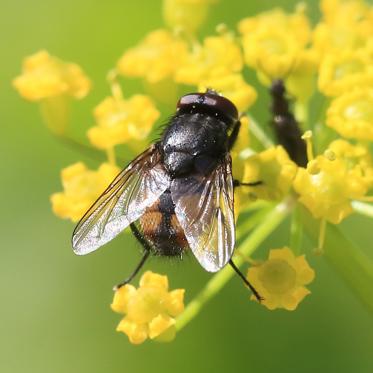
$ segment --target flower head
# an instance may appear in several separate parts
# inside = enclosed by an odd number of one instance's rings
[[[313,33],[313,46],[322,54],[331,50],[350,49],[365,47],[373,35],[373,13],[371,7],[362,1],[358,0],[324,0],[320,2],[323,13],[323,21],[319,22]]]
[[[58,216],[65,219],[69,219],[74,222],[78,221],[110,183],[119,172],[119,168],[106,163],[101,164],[97,171],[89,170],[82,161],[62,169],[61,176],[64,192],[55,193],[51,196],[51,200],[53,212]]]
[[[166,30],[159,29],[149,33],[138,45],[126,51],[117,63],[118,72],[127,77],[140,77],[151,83],[156,83],[165,79],[173,77],[175,71],[185,58],[187,53],[187,44],[182,40]]]
[[[184,306],[183,302],[184,294],[184,289],[178,289],[168,292],[168,281],[167,277],[148,271],[143,274],[140,281],[140,285],[138,289],[133,286],[128,284],[118,289],[115,293],[111,307],[114,311],[126,315],[117,326],[117,331],[125,333],[128,337],[131,343],[136,344],[142,343],[148,338],[163,341],[167,341],[172,340],[175,336],[175,317],[182,313]]]
[[[262,13],[254,17],[246,18],[240,21],[238,28],[242,35],[242,42],[244,50],[245,61],[250,66],[262,72],[266,75],[274,78],[278,78],[287,74],[294,66],[298,57],[305,48],[310,39],[311,33],[309,22],[304,13],[304,9],[300,8],[293,14],[286,14],[282,9],[276,9]]]
[[[241,51],[239,46],[230,34],[223,34],[225,35],[213,36],[205,38],[202,45],[196,45],[176,71],[175,80],[179,83],[191,85],[199,85],[203,81],[208,81],[212,79],[224,79],[224,77],[241,71],[243,67],[243,61]]]
[[[294,183],[294,189],[299,195],[298,201],[303,204],[308,208],[315,218],[323,218],[334,224],[338,224],[347,216],[352,213],[351,200],[361,198],[366,194],[369,185],[360,167],[357,166],[353,167],[343,158],[337,158],[331,150],[327,150],[324,154],[317,157],[309,162],[306,169],[299,167]]]
[[[62,95],[67,95],[79,99],[85,97],[89,91],[91,86],[90,81],[78,65],[60,60],[56,57],[52,56],[46,51],[42,50],[26,58],[23,64],[23,74],[14,79],[13,84],[20,94],[25,98],[31,101],[38,101],[47,98]]]
[[[367,86],[363,87],[347,92],[336,98],[332,101],[327,111],[326,124],[337,131],[341,135],[348,138],[352,138],[362,140],[373,140],[373,89]]]
[[[343,139],[339,139],[332,142],[327,148],[334,153],[336,157],[344,160],[348,169],[360,170],[362,176],[366,181],[369,186],[373,185],[373,161],[369,150],[366,146],[358,144],[354,145]]]
[[[262,295],[264,299],[261,303],[270,310],[281,308],[291,311],[296,309],[298,305],[310,291],[304,286],[312,282],[314,278],[314,272],[310,267],[307,262],[304,255],[296,257],[289,248],[285,247],[280,249],[274,249],[270,250],[269,257],[264,263],[249,268],[247,278],[257,290]],[[250,299],[256,299],[253,295]]]
[[[135,95],[127,100],[112,97],[108,97],[95,108],[94,113],[96,119],[97,125],[89,129],[87,135],[92,144],[98,148],[103,149],[109,149],[116,145],[125,143],[132,140],[144,140],[149,134],[155,122],[158,118],[160,114],[150,98],[144,95]]]
[[[198,29],[202,25],[206,19],[208,12],[210,4],[215,2],[215,0],[163,0],[163,16],[165,21],[167,25],[175,29],[180,29],[189,33],[194,34]]]
[[[255,186],[254,192],[257,197],[263,199],[278,200],[284,197],[288,192],[296,175],[297,167],[295,163],[291,161],[287,153],[281,145],[264,151],[252,156],[246,160],[243,181],[246,182],[252,182],[261,181],[262,185]]]
[[[333,51],[327,54],[323,59],[320,66],[318,84],[321,92],[328,96],[337,96],[349,91],[354,88],[364,85],[373,85],[373,58],[367,49],[351,50],[345,50]]]

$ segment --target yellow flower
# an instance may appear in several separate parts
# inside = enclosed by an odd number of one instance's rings
[[[78,65],[62,61],[55,57],[50,55],[47,51],[42,50],[26,58],[23,64],[23,73],[13,80],[13,84],[23,98],[33,101],[38,101],[47,98],[63,95],[67,95],[79,99],[83,98],[89,92],[91,84],[87,77]]]
[[[350,203],[351,199],[358,199],[364,196],[368,189],[368,185],[367,180],[364,176],[360,167],[351,167],[345,159],[341,158],[337,158],[333,152],[329,149],[325,153],[308,162],[307,169],[299,168],[293,185],[295,190],[299,195],[299,202],[303,204],[308,208],[315,218],[323,218],[334,224],[338,224],[353,211]]]
[[[204,22],[206,20],[210,4],[215,2],[215,0],[163,0],[163,16],[165,21],[167,25],[175,29],[180,29],[185,31],[193,35]]]
[[[279,249],[274,249],[270,250],[269,257],[267,261],[257,266],[250,267],[248,271],[247,278],[261,295],[264,299],[261,303],[269,309],[273,310],[278,308],[282,308],[291,311],[296,309],[298,305],[310,291],[304,286],[312,282],[314,278],[314,271],[310,267],[306,260],[304,255],[295,258],[293,252],[287,247]],[[255,296],[251,296],[251,299],[255,300]]]
[[[297,167],[295,163],[291,161],[287,153],[281,145],[264,151],[252,156],[246,160],[243,182],[252,182],[261,181],[262,184],[249,189],[250,191],[255,193],[258,198],[271,200],[278,200],[284,197],[289,191],[297,171]]]
[[[148,34],[142,42],[136,46],[126,51],[117,63],[118,72],[125,76],[132,77],[140,77],[151,83],[156,83],[167,78],[172,78],[175,71],[185,58],[187,51],[187,46],[185,42],[174,36],[168,30],[158,29]]]
[[[328,96],[337,96],[349,91],[354,88],[364,85],[373,85],[373,56],[370,55],[368,50],[358,49],[360,50],[349,50],[333,51],[327,54],[323,59],[320,66],[318,83],[319,89],[321,92]]]
[[[184,289],[178,289],[168,292],[168,276],[164,276],[148,271],[143,274],[140,281],[140,285],[138,289],[133,286],[128,284],[118,289],[115,293],[111,307],[113,311],[126,315],[118,325],[117,330],[126,334],[132,344],[138,344],[143,343],[147,338],[154,339],[161,341],[169,341],[174,339],[176,331],[175,326],[175,317],[182,313],[184,309],[183,299],[184,297]]]
[[[341,135],[348,138],[352,138],[366,141],[367,140],[373,141],[373,89],[370,87],[361,87],[343,94],[332,101],[327,111],[326,124],[337,131]]]
[[[239,30],[243,35],[242,40],[244,51],[245,60],[248,65],[258,70],[271,78],[278,78],[283,76],[290,72],[295,64],[299,55],[305,48],[310,39],[311,33],[309,22],[303,10],[300,6],[294,14],[286,14],[282,9],[276,9],[266,12],[260,14],[255,17],[246,18],[240,21],[238,26]]]
[[[232,101],[235,105],[239,112],[246,112],[250,106],[254,103],[257,97],[257,93],[253,87],[245,82],[242,75],[238,73],[233,73],[233,74],[217,76],[209,79],[203,80],[200,84],[198,90],[203,93],[206,89],[211,88],[217,91],[225,97]]]
[[[69,219],[74,222],[78,221],[119,172],[119,168],[106,163],[101,164],[97,171],[89,170],[81,161],[63,169],[61,173],[61,177],[64,190],[63,192],[55,193],[51,196],[51,200],[53,212],[58,216],[65,219]]]
[[[327,148],[334,153],[336,157],[344,160],[348,169],[360,169],[361,175],[366,181],[369,186],[373,185],[373,162],[370,153],[369,149],[365,146],[358,144],[354,145],[342,139],[340,139],[332,142]]]
[[[224,76],[241,71],[243,67],[243,61],[240,48],[235,41],[232,35],[228,33],[223,35],[209,37],[205,38],[202,45],[195,45],[193,51],[189,53],[187,57],[181,65],[177,69],[175,77],[176,82],[191,85],[199,85],[202,80],[209,80],[215,78],[222,79]]]
[[[152,129],[153,125],[158,118],[160,114],[151,99],[144,95],[135,95],[127,100],[108,97],[97,106],[94,111],[95,118],[98,125],[89,129],[87,133],[89,139],[93,145],[101,149],[109,149],[116,145],[125,143],[132,140],[144,140],[149,134]]]
[[[313,33],[313,44],[318,51],[322,54],[332,50],[351,49],[360,48],[366,46],[373,34],[373,9],[362,1],[356,0],[327,0],[321,2],[321,7],[323,12],[324,20],[317,25]]]

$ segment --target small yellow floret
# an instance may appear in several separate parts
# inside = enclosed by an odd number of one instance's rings
[[[276,9],[262,13],[254,17],[247,18],[240,21],[238,27],[243,36],[242,40],[244,51],[245,60],[248,65],[263,73],[271,78],[278,78],[288,74],[294,67],[297,61],[299,54],[304,51],[311,36],[311,31],[309,22],[302,9],[292,14],[288,14],[280,9]]]
[[[80,99],[86,96],[90,89],[91,85],[90,81],[78,65],[62,61],[43,50],[25,59],[23,65],[23,73],[13,80],[13,84],[19,93],[26,99],[33,101],[38,101],[47,98],[63,95],[71,96],[77,99]]]
[[[241,71],[243,67],[243,61],[241,51],[239,46],[230,33],[218,36],[213,36],[205,38],[202,45],[195,45],[193,50],[188,55],[188,56],[178,68],[176,72],[175,79],[178,83],[193,85],[199,85],[201,81],[213,79],[223,79],[225,75],[230,75]]]
[[[118,168],[106,163],[101,164],[97,171],[89,170],[82,161],[62,169],[61,176],[64,192],[55,193],[51,196],[51,200],[53,212],[59,217],[72,220],[74,222],[78,221],[120,171]]]
[[[362,176],[366,181],[369,187],[373,186],[373,162],[372,157],[369,150],[366,146],[360,144],[354,145],[343,139],[333,141],[329,146],[328,149],[334,153],[336,157],[344,160],[348,169],[360,170]]]
[[[337,131],[341,135],[348,138],[352,138],[366,141],[367,140],[373,141],[373,88],[366,86],[345,93],[332,101],[327,111],[326,124]]]
[[[109,149],[116,145],[126,143],[132,140],[138,141],[143,140],[148,136],[151,131],[153,126],[160,114],[152,101],[148,96],[142,95],[135,95],[128,99],[116,99],[112,97],[108,97],[95,108],[94,113],[97,125],[89,129],[87,133],[89,139],[94,146],[101,149]]]
[[[175,71],[185,58],[187,54],[187,44],[182,40],[166,30],[160,29],[151,32],[136,46],[126,51],[117,63],[118,72],[125,76],[132,77],[139,77],[143,78],[150,83],[157,83],[165,79],[173,77]]]
[[[316,26],[313,33],[313,45],[321,54],[335,50],[361,48],[367,46],[373,35],[373,9],[367,4],[359,0],[327,0],[321,2],[321,8],[323,12],[323,21],[319,22]]]
[[[336,225],[353,212],[350,201],[353,199],[359,199],[365,195],[369,186],[369,181],[363,173],[360,166],[351,167],[347,160],[339,157],[330,148],[324,155],[318,156],[313,161],[308,162],[307,169],[299,168],[293,185],[295,190],[299,195],[299,202],[303,204],[308,208],[315,218],[321,219],[322,218]],[[337,147],[332,146],[332,149]]]
[[[210,4],[215,2],[215,0],[163,0],[163,16],[167,25],[175,29],[180,29],[193,35],[205,21],[207,17]]]
[[[252,182],[261,181],[263,184],[250,188],[250,192],[254,193],[258,198],[272,200],[278,200],[282,198],[288,193],[297,172],[297,167],[295,163],[291,161],[287,153],[281,145],[264,151],[252,156],[246,160],[243,182]],[[242,188],[244,192],[247,188]]]
[[[354,88],[364,85],[373,85],[373,58],[367,49],[362,49],[358,50],[350,50],[334,51],[327,54],[323,59],[320,66],[318,82],[319,90],[327,96],[337,96],[349,91]]]
[[[296,309],[298,305],[310,291],[304,286],[312,282],[314,278],[314,271],[310,267],[306,260],[304,255],[295,258],[293,252],[287,247],[279,249],[274,249],[270,250],[269,257],[267,261],[259,265],[249,268],[247,276],[248,279],[264,299],[261,303],[270,310],[281,308],[291,311]],[[255,296],[251,296],[251,299],[256,300]]]
[[[126,334],[132,344],[139,344],[143,342],[148,338],[163,341],[171,341],[175,336],[175,317],[182,313],[184,309],[184,289],[178,289],[168,292],[168,277],[148,271],[143,274],[140,281],[140,285],[138,289],[128,284],[118,289],[115,293],[111,308],[116,312],[125,314],[125,316],[118,325],[117,330]]]

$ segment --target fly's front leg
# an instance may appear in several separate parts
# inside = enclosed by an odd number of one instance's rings
[[[236,141],[240,130],[241,124],[240,120],[239,120],[234,124],[233,129],[228,139],[228,148],[230,151],[233,147]]]
[[[229,136],[228,143],[228,148],[230,151],[233,147],[238,137],[241,126],[241,123],[239,119],[234,125],[231,135]],[[233,180],[233,184],[234,188],[242,186],[253,187],[263,184],[263,182],[261,181],[257,181],[248,183],[242,182],[238,180],[234,179],[236,180]]]
[[[260,185],[264,184],[263,183],[262,181],[258,181],[247,183],[245,183],[235,179],[234,181],[233,179],[233,184],[234,188],[243,186],[254,187]]]

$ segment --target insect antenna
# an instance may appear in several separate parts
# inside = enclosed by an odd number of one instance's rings
[[[235,264],[231,258],[229,261],[229,263],[233,269],[243,281],[244,282],[246,286],[248,286],[258,301],[260,302],[264,300],[253,286],[246,278]]]

